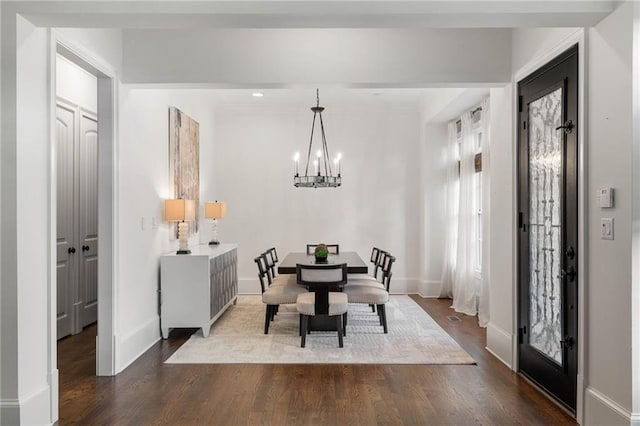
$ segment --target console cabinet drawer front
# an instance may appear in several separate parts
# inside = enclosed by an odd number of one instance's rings
[[[210,312],[211,318],[215,317],[237,294],[237,250],[233,250],[211,259],[210,288],[211,295]]]

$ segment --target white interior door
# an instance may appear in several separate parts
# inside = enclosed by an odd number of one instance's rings
[[[82,111],[80,119],[79,157],[79,220],[81,251],[79,257],[80,261],[79,268],[79,291],[82,302],[80,306],[80,328],[84,327],[97,321],[97,308],[98,246],[98,205],[97,182],[97,152],[98,148],[97,127],[97,118],[95,114]]]
[[[74,219],[73,215],[74,195],[74,151],[76,132],[76,109],[70,106],[58,103],[56,116],[57,156],[57,339],[64,337],[73,333],[74,315],[73,303],[75,272],[73,233]]]

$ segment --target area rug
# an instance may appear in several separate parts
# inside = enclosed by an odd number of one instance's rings
[[[298,331],[298,315],[293,305],[282,306],[271,324],[268,335],[263,334],[265,309],[260,296],[239,296],[236,305],[231,306],[213,326],[208,337],[204,338],[199,330],[165,362],[175,364],[240,364],[244,363],[261,364],[474,364],[475,362],[419,305],[406,295],[393,295],[387,304],[388,334],[384,334],[377,315],[366,305],[349,305],[347,333],[343,348],[339,348],[336,332],[313,332],[306,338],[306,347],[301,349]]]

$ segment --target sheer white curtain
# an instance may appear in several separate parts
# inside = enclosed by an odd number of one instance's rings
[[[491,143],[490,124],[490,109],[489,98],[485,98],[481,104],[482,114],[481,128],[482,134],[482,210],[484,218],[489,217],[490,213],[489,207],[490,193],[490,186],[489,171],[491,166],[490,161],[490,147]],[[478,311],[479,325],[485,328],[489,320],[489,257],[490,254],[488,242],[488,237],[490,230],[488,226],[489,221],[484,219],[483,234],[483,241],[482,262],[483,268],[478,303]]]
[[[476,151],[473,128],[473,114],[469,111],[461,116],[462,134],[460,145],[459,203],[458,208],[458,222],[456,256],[456,263],[453,284],[453,302],[452,307],[458,312],[473,316],[477,314],[477,289],[474,262],[474,250],[475,246],[474,231],[474,221],[476,212],[474,208],[474,176],[475,172],[474,157]]]
[[[449,297],[453,299],[452,307],[455,311],[473,316],[478,315],[479,324],[484,327],[489,321],[489,293],[488,270],[481,270],[481,278],[476,268],[478,244],[478,232],[488,235],[488,229],[476,229],[478,210],[476,204],[478,187],[477,182],[478,176],[475,169],[475,155],[478,151],[477,138],[478,128],[474,129],[473,115],[469,110],[461,118],[461,130],[459,138],[455,122],[449,123],[449,137],[446,162],[447,166],[447,177],[445,195],[445,208],[447,220],[445,256],[442,278],[441,297]],[[479,131],[482,133],[482,210],[482,220],[488,216],[489,183],[488,179],[490,142],[489,115],[489,98],[482,102],[482,113]],[[481,263],[483,268],[487,269],[489,252],[486,238],[482,238],[483,249]]]
[[[458,140],[456,122],[450,122],[448,128],[448,143],[445,155],[446,173],[445,202],[445,216],[447,219],[443,272],[441,281],[442,285],[441,290],[440,297],[453,297],[454,278],[456,266],[457,234],[458,226],[458,202],[459,198],[458,161],[459,157],[458,152]]]

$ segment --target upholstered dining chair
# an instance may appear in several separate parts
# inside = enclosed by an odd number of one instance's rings
[[[388,329],[386,311],[386,304],[389,299],[389,291],[392,274],[392,266],[395,261],[395,257],[387,253],[382,270],[382,283],[376,281],[361,279],[349,279],[348,285],[343,290],[347,295],[349,303],[367,304],[376,308],[379,317],[380,325],[383,326],[384,333],[388,333]]]
[[[339,244],[324,244],[327,248],[329,254],[339,254]],[[315,248],[320,244],[307,244],[306,247],[306,251],[307,255],[313,255],[315,251]]]
[[[343,347],[344,328],[343,323],[346,319],[348,304],[347,295],[341,292],[328,290],[344,285],[347,281],[347,263],[340,264],[318,265],[311,265],[298,264],[296,270],[297,281],[299,285],[308,286],[311,292],[298,295],[296,306],[301,316],[300,332],[301,336],[301,347],[305,347],[307,334],[309,334],[309,318],[316,315],[327,315],[335,318],[336,330],[338,334],[339,348]]]
[[[266,256],[264,253],[254,259],[258,267],[258,275],[262,292],[262,302],[266,305],[264,334],[268,334],[270,323],[274,318],[278,310],[279,305],[286,304],[296,304],[298,295],[309,292],[305,287],[296,285],[291,285],[283,280],[276,284],[271,282],[271,278],[269,274],[266,260]]]

